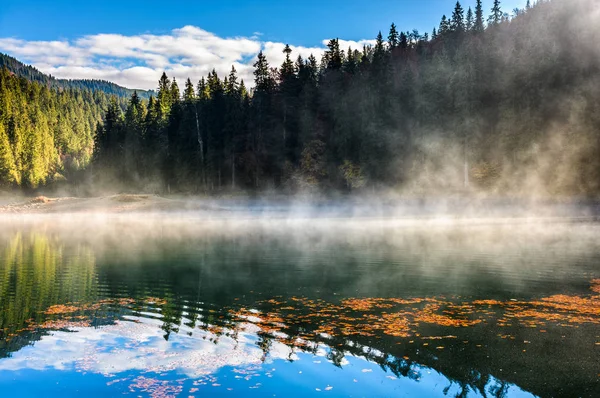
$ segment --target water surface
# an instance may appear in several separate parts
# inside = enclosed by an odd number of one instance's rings
[[[207,219],[173,214],[100,217],[74,215],[67,221],[54,216],[20,217],[5,222],[0,237],[0,386],[4,396],[196,396],[391,396],[600,397],[600,225],[594,223],[476,220],[457,222],[410,222],[406,220],[324,218],[285,218]]]

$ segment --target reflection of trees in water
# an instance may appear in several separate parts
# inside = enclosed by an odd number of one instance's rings
[[[46,310],[54,305],[72,302],[89,302],[96,299],[97,285],[94,254],[90,249],[82,245],[67,247],[52,237],[44,234],[32,232],[30,233],[17,233],[2,242],[0,249],[0,357],[6,356],[35,340],[39,339],[44,332],[31,328],[31,324],[39,324],[47,319]]]
[[[256,327],[257,344],[266,360],[276,341],[290,347],[290,361],[294,352],[317,353],[320,347],[327,349],[327,358],[336,366],[342,366],[346,355],[363,357],[397,376],[419,381],[423,365],[439,371],[461,390],[460,397],[477,390],[483,396],[506,397],[510,382],[542,396],[579,396],[596,390],[596,366],[583,344],[594,340],[594,328],[567,329],[546,324],[559,312],[576,320],[595,315],[590,297],[565,296],[539,302],[545,305],[543,312],[529,302],[482,301],[477,305],[495,316],[513,305],[512,315],[527,315],[537,328],[525,328],[517,322],[500,328],[485,322],[474,323],[467,308],[455,302],[454,314],[445,314],[447,299],[404,300],[411,306],[430,306],[419,313],[419,325],[394,323],[411,318],[400,310],[382,308],[388,315],[362,317],[387,299],[355,301],[350,307],[362,321],[340,318],[341,302],[331,292],[356,291],[365,273],[344,272],[362,263],[372,263],[368,273],[382,276],[363,291],[371,294],[374,286],[391,297],[397,280],[388,274],[392,260],[397,259],[396,248],[384,247],[379,255],[373,248],[358,253],[343,245],[308,258],[301,255],[303,248],[294,248],[282,241],[257,239],[241,242],[205,238],[148,243],[145,248],[133,247],[131,253],[121,253],[126,244],[113,246],[110,251],[93,251],[93,245],[67,244],[50,235],[17,233],[8,240],[0,255],[1,308],[0,325],[13,339],[0,338],[0,355],[5,356],[39,339],[46,329],[35,328],[50,319],[71,321],[82,315],[94,326],[109,323],[126,315],[160,319],[165,340],[184,329],[189,335],[198,332],[216,344],[226,336],[236,341],[248,324]],[[316,311],[314,306],[303,309],[288,293],[298,286],[308,286],[307,295],[322,290],[323,308]],[[52,305],[76,303],[77,311],[52,315],[45,313]],[[458,338],[443,340],[444,350],[436,350],[437,344],[423,345],[427,336],[446,336],[451,333]],[[523,347],[497,334],[537,343],[527,347],[528,354],[522,354]],[[396,335],[388,335],[384,329],[368,328],[364,325],[384,325],[389,321],[388,326],[396,327]],[[263,264],[266,254],[277,254],[272,261],[281,262],[276,270]],[[249,320],[245,309],[258,309],[261,321]],[[331,263],[333,254],[338,261],[327,268],[321,265]],[[261,294],[280,297],[260,300]],[[470,327],[449,327],[455,320],[459,326],[474,325]],[[296,258],[303,258],[305,264],[293,263]],[[539,333],[543,322],[548,333]],[[340,325],[341,320],[355,325]],[[435,321],[428,324],[426,315]],[[561,339],[566,333],[573,337]]]

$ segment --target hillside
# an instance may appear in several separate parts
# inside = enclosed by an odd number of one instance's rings
[[[60,89],[18,76],[4,68],[0,68],[0,188],[19,186],[27,188],[35,188],[39,185],[54,181],[70,180],[89,164],[93,152],[94,134],[96,127],[102,120],[103,113],[108,107],[110,97],[102,91],[96,91],[73,89]],[[112,103],[120,105],[126,100],[113,97]]]
[[[155,93],[151,90],[136,90],[122,87],[114,83],[108,81],[91,79],[58,79],[50,75],[46,75],[32,66],[27,65],[12,57],[6,54],[0,53],[0,68],[5,67],[11,72],[19,76],[24,77],[29,80],[35,82],[51,87],[61,88],[88,89],[94,91],[101,91],[109,95],[115,95],[121,97],[130,97],[135,90],[141,98],[147,98]]]
[[[386,38],[380,31],[373,47],[351,49],[340,48],[340,41],[332,38],[322,59],[298,57],[289,46],[285,48],[286,60],[280,65],[271,65],[262,52],[254,65],[255,86],[250,96],[234,70],[225,77],[213,72],[197,84],[188,80],[182,90],[164,74],[156,97],[147,107],[134,97],[124,116],[116,106],[108,109],[105,126],[96,135],[95,158],[97,175],[107,182],[132,187],[162,186],[165,191],[198,192],[229,189],[304,191],[373,191],[389,189],[418,195],[470,193],[523,196],[575,196],[600,194],[600,59],[598,48],[600,5],[586,0],[540,0],[508,15],[497,1],[488,16],[479,0],[475,9],[464,9],[458,2],[431,34],[399,30],[393,23]]]

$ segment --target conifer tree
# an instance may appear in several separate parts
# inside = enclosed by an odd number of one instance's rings
[[[488,20],[491,25],[495,25],[499,24],[502,20],[503,18],[503,14],[501,10],[500,1],[501,0],[494,0],[494,1],[490,16],[489,16]]]
[[[464,11],[460,3],[458,0],[455,6],[450,24],[450,30],[459,33],[463,33],[465,30]]]
[[[3,124],[0,122],[0,186],[4,185],[9,186],[14,183],[18,181],[16,166],[14,161],[13,154],[11,150],[11,146]]]
[[[269,91],[271,88],[271,80],[269,70],[269,65],[265,55],[264,55],[262,51],[257,55],[257,60],[254,65],[255,86],[257,91]]]
[[[170,88],[170,90],[171,100],[173,104],[179,102],[181,98],[179,88],[175,78],[174,77]]]
[[[229,74],[226,87],[226,93],[230,95],[237,95],[239,87],[239,85],[237,79],[237,71],[234,65],[232,67]]]
[[[184,94],[183,96],[185,101],[193,101],[195,98],[195,93],[193,84],[190,79],[189,77],[186,81],[185,85]]]
[[[473,29],[475,33],[482,33],[484,30],[483,11],[482,4],[482,0],[476,0],[475,20],[473,28]]]
[[[467,12],[465,24],[465,29],[467,32],[471,32],[473,30],[474,24],[474,18],[473,13],[471,7],[469,7]]]
[[[285,55],[285,59],[283,63],[280,68],[280,81],[283,83],[287,81],[294,76],[295,72],[294,65],[291,59],[290,54],[293,52],[287,43],[283,51]]]
[[[405,49],[407,49],[409,44],[407,35],[403,32],[401,32],[400,37],[400,45],[399,43],[400,48]]]
[[[324,53],[324,58],[326,62],[326,68],[330,70],[337,70],[341,69],[342,65],[342,58],[340,50],[339,43],[338,39],[332,39],[327,43],[328,50]]]
[[[385,47],[382,34],[381,35],[381,31],[380,30],[376,38],[376,43],[374,47],[375,52],[374,53],[375,57],[379,59],[383,58],[383,57],[385,53]]]
[[[388,45],[391,50],[395,49],[399,44],[399,35],[397,31],[396,26],[394,23],[392,23],[390,29],[388,37]]]
[[[447,19],[446,15],[443,15],[441,20],[438,32],[438,35],[443,37],[444,36],[450,31],[450,25]]]

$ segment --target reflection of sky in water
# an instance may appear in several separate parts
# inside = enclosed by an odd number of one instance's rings
[[[31,346],[25,347],[8,358],[0,360],[0,385],[4,395],[21,397],[46,395],[75,396],[104,396],[125,393],[152,397],[208,395],[217,396],[302,396],[324,394],[331,396],[408,396],[413,397],[456,396],[461,390],[441,374],[427,367],[413,367],[411,377],[398,378],[362,358],[347,355],[340,369],[328,362],[326,348],[320,349],[314,354],[294,353],[284,344],[273,341],[266,361],[262,363],[263,352],[257,344],[257,337],[251,324],[239,332],[237,341],[224,335],[214,342],[215,335],[182,326],[179,334],[171,334],[169,341],[164,340],[159,321],[128,317],[132,322],[120,321],[113,325],[96,328],[78,328],[71,332],[53,332]],[[531,397],[515,386],[508,386],[507,397]],[[493,378],[485,389],[493,389],[498,383]],[[481,396],[472,390],[470,396]],[[186,334],[192,330],[192,337]]]

